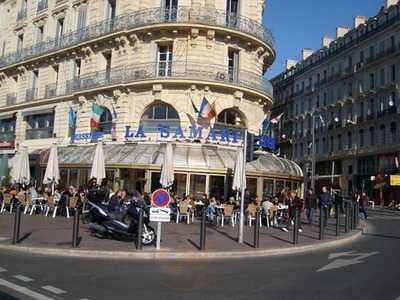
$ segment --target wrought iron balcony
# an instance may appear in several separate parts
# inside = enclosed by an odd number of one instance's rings
[[[271,97],[273,93],[273,89],[272,84],[261,76],[250,72],[239,71],[236,76],[230,76],[228,67],[220,65],[210,65],[186,62],[174,62],[169,65],[169,70],[162,69],[166,66],[155,63],[138,64],[115,68],[108,71],[103,71],[91,73],[72,80],[67,83],[67,89],[73,92],[95,88],[109,85],[130,83],[136,81],[173,79],[210,81],[214,82],[231,84],[257,90]]]
[[[27,89],[26,91],[26,95],[25,100],[28,101],[32,101],[38,98],[38,92],[37,88],[30,88],[32,89]]]
[[[226,14],[226,11],[207,8],[194,8],[182,6],[175,10],[171,11],[160,8],[156,8],[140,10],[125,14],[119,15],[112,19],[106,19],[102,21],[73,32],[65,33],[61,38],[48,40],[23,49],[18,52],[11,53],[5,56],[0,57],[0,67],[16,63],[23,60],[59,50],[64,48],[73,46],[86,41],[122,31],[138,28],[145,26],[169,23],[186,24],[184,23],[207,25],[218,27],[226,28],[242,32],[261,40],[273,48],[274,46],[274,40],[271,32],[261,24],[256,21],[246,17]],[[25,16],[26,18],[26,11],[24,11]]]
[[[27,9],[22,9],[24,10],[20,10],[17,14],[17,22],[22,21],[25,19],[26,19],[27,15]]]
[[[17,98],[16,93],[9,93],[11,94],[7,94],[6,97],[6,103],[7,107],[8,105],[12,105],[16,104],[16,100]]]
[[[38,14],[48,8],[48,0],[41,0],[38,2],[37,11]]]
[[[57,84],[49,84],[45,86],[45,98],[50,98],[58,96],[57,89]]]
[[[27,129],[26,132],[26,139],[45,139],[52,138],[53,136],[53,128],[40,128],[36,129]]]

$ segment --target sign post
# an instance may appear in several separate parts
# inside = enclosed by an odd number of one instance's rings
[[[170,195],[168,191],[164,189],[157,189],[152,195],[151,199],[152,207],[150,211],[150,221],[157,222],[157,232],[156,249],[159,250],[160,248],[161,236],[161,232],[162,222],[170,222],[170,210],[168,206],[170,202]]]

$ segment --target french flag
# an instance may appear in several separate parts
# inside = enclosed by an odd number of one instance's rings
[[[200,107],[199,116],[200,117],[209,121],[216,117],[215,104],[215,102],[212,104],[211,105],[205,97],[204,96]]]

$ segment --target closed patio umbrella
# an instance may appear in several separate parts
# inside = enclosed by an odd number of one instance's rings
[[[14,183],[25,184],[29,184],[31,179],[30,173],[29,158],[28,151],[26,147],[16,154],[17,156],[12,166],[11,174],[10,174]]]
[[[233,179],[232,189],[238,192],[246,189],[246,181],[242,179],[245,178],[245,171],[244,164],[245,164],[244,160],[243,149],[239,148],[238,148],[237,152]]]
[[[98,142],[96,147],[91,169],[90,178],[96,178],[98,183],[100,184],[103,179],[106,178],[105,167],[104,153],[103,150],[102,142]]]
[[[2,156],[1,154],[0,165],[0,177],[1,179],[9,175],[8,164],[8,156],[7,154],[3,154]]]
[[[173,148],[171,143],[167,143],[165,150],[160,179],[160,183],[163,188],[168,188],[172,186],[174,181],[174,163],[173,152]]]
[[[52,190],[54,193],[54,185],[58,183],[59,183],[60,179],[59,164],[58,157],[57,145],[53,144],[51,148],[44,177],[43,182],[43,184],[51,184],[52,186]]]

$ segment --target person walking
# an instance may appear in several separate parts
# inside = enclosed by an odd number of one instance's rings
[[[365,220],[366,219],[368,218],[367,209],[369,201],[369,198],[365,192],[363,192],[361,196],[359,201],[360,207],[360,211],[363,215]]]
[[[286,227],[281,228],[284,232],[288,232],[290,229],[291,225],[294,225],[295,215],[296,211],[296,207],[299,211],[299,216],[301,216],[301,214],[304,204],[304,200],[298,197],[298,196],[297,192],[293,191],[289,193],[288,198],[288,206],[289,206],[288,210],[289,218],[288,218]],[[298,231],[302,233],[302,229],[301,222],[299,219],[299,226]]]
[[[322,193],[320,196],[320,213],[323,213],[324,218],[323,219],[323,223],[326,228],[327,225],[329,210],[330,206],[331,208],[332,202],[332,197],[328,190],[326,186],[323,186],[322,189]]]
[[[315,212],[315,211],[317,208],[317,198],[313,190],[314,189],[309,189],[308,193],[307,193],[305,201],[305,205],[308,222],[311,225],[313,223],[313,219]]]

